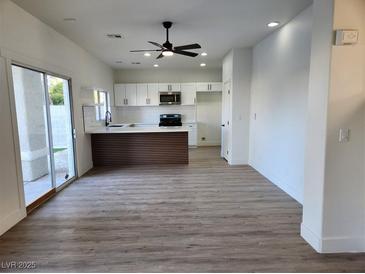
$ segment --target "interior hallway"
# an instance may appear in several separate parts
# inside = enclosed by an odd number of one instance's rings
[[[0,238],[0,261],[35,261],[39,272],[62,272],[66,271],[83,272],[241,272],[339,272],[345,271],[365,272],[365,254],[319,255],[300,236],[301,206],[251,168],[246,166],[229,167],[219,156],[219,148],[198,148],[190,151],[191,162],[189,166],[135,167],[119,169],[95,169],[68,187]]]

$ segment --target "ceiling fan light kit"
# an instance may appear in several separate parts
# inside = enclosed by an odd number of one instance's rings
[[[190,50],[199,49],[202,47],[197,43],[174,47],[172,43],[170,43],[169,38],[169,30],[172,26],[172,22],[168,21],[164,21],[166,22],[163,22],[163,26],[166,30],[166,42],[162,45],[156,42],[150,41],[147,42],[149,43],[159,48],[160,49],[146,50],[133,50],[130,52],[161,52],[156,59],[160,59],[166,56],[172,56],[175,54],[191,57],[195,57],[199,55],[198,53],[187,51],[185,50]]]

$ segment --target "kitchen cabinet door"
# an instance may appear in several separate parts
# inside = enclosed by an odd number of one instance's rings
[[[181,91],[181,84],[179,83],[171,83],[170,86],[170,91]]]
[[[148,85],[146,84],[137,84],[137,105],[140,106],[144,106],[148,105]]]
[[[195,105],[196,101],[196,84],[194,83],[183,83],[185,84],[181,84],[181,105]]]
[[[161,92],[166,92],[170,91],[169,88],[170,88],[168,83],[159,83],[158,86],[158,90]]]
[[[197,124],[193,123],[184,125],[190,128],[190,130],[188,134],[188,140],[189,146],[197,146],[198,142],[197,137]]]
[[[209,83],[197,83],[197,91],[200,92],[209,92]]]
[[[148,100],[147,98],[148,105],[154,106],[158,106],[159,104],[159,95],[158,84],[150,83],[152,84],[148,84]]]
[[[126,93],[125,91],[126,105],[129,106],[136,106],[137,104],[137,85],[135,84],[126,84]]]
[[[178,83],[160,83],[158,85],[159,87],[159,91],[162,92],[169,92],[180,91],[181,89],[180,84]]]
[[[210,91],[213,92],[222,92],[222,83],[220,82],[213,82],[211,83],[210,84]]]
[[[126,104],[125,96],[126,88],[125,84],[116,84],[114,87],[114,92],[115,106],[125,106]]]
[[[197,91],[200,92],[221,92],[222,90],[222,83],[220,82],[211,82],[207,83],[197,83]]]

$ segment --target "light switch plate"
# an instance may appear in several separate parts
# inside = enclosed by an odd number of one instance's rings
[[[335,44],[338,45],[352,45],[357,44],[358,40],[359,34],[358,30],[336,30],[336,39]]]
[[[339,132],[339,142],[341,143],[345,143],[350,141],[350,129],[340,129]]]

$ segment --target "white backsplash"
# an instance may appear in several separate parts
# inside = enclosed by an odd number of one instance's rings
[[[150,106],[152,107],[116,107],[112,109],[113,116],[115,123],[132,123],[155,124],[159,123],[160,114],[181,114],[183,123],[196,123],[196,106],[154,106],[156,107]]]
[[[103,126],[104,124],[104,122],[102,121],[98,121],[96,118],[96,107],[88,106],[83,106],[83,110],[84,126],[85,131],[88,131],[88,129]]]

